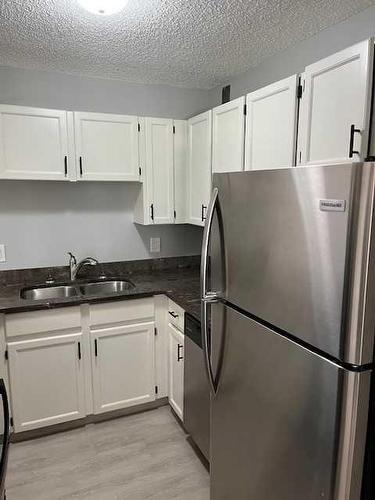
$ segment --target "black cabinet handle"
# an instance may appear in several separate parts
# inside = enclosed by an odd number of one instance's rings
[[[98,355],[98,351],[97,340],[96,338],[94,342],[95,352],[95,357],[99,356]]]
[[[78,342],[78,359],[81,360],[81,344],[82,343]]]
[[[177,314],[173,311],[168,311],[170,315],[174,318],[178,318],[179,315]]]
[[[80,156],[79,159],[80,174],[81,178],[83,174],[83,167],[82,156]]]
[[[184,347],[180,344],[178,344],[177,349],[177,360],[179,363],[182,359],[183,361],[183,355],[182,357],[180,353],[183,348]]]
[[[154,220],[154,206],[152,203],[150,207],[151,211],[151,220]]]
[[[350,133],[349,152],[349,158],[352,158],[354,154],[360,154],[360,152],[353,149],[354,147],[354,134],[357,133],[361,133],[361,130],[356,128],[354,124],[352,124],[350,129]]]
[[[207,206],[202,204],[201,207],[201,219],[203,223],[206,219],[205,213],[204,213],[207,208]]]
[[[68,171],[68,162],[67,164],[68,160],[66,155],[64,158],[64,169],[65,177],[67,177]]]

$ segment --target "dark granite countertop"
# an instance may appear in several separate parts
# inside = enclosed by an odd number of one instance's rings
[[[181,263],[181,259],[175,259],[177,265],[164,266],[160,264],[168,259],[161,259],[156,261],[159,265],[148,266],[142,267],[138,265],[133,268],[127,263],[119,264],[103,270],[107,278],[127,279],[133,282],[135,287],[120,293],[87,297],[82,295],[60,299],[38,300],[25,300],[20,297],[21,288],[29,287],[44,283],[35,272],[23,271],[15,278],[13,273],[12,279],[7,279],[0,280],[0,313],[12,313],[48,309],[78,305],[84,303],[100,303],[112,301],[148,297],[159,294],[165,294],[179,305],[188,313],[199,320],[200,313],[199,267],[197,263],[197,258],[188,258],[187,262]],[[66,282],[68,280],[58,279],[55,284]],[[86,276],[86,280],[95,278],[95,276]],[[66,268],[63,274],[66,278]],[[154,261],[144,261],[149,263]]]

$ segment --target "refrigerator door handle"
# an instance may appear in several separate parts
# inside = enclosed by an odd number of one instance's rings
[[[201,271],[200,276],[201,296],[202,300],[216,300],[219,298],[219,294],[217,292],[207,291],[207,268],[209,244],[212,225],[215,209],[218,199],[218,189],[214,187],[207,213],[206,222],[204,229],[202,246],[201,259]]]
[[[206,372],[209,384],[210,390],[213,396],[215,396],[217,392],[217,385],[215,382],[210,356],[210,342],[208,333],[207,322],[207,309],[211,302],[203,299],[202,303],[201,318],[202,338],[204,357]]]

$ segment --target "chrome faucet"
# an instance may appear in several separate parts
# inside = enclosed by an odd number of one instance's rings
[[[98,264],[98,260],[94,258],[90,257],[87,257],[83,259],[77,263],[77,260],[75,256],[70,252],[68,252],[69,258],[70,276],[70,280],[73,281],[77,279],[79,273],[84,266],[89,265],[94,266]]]

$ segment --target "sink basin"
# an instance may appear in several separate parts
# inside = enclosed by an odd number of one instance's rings
[[[79,295],[79,290],[76,286],[68,285],[64,285],[60,286],[49,286],[36,288],[24,289],[21,292],[21,298],[31,300],[41,300],[54,299],[74,297]]]
[[[120,293],[128,290],[134,288],[135,285],[132,282],[124,280],[109,280],[107,281],[103,281],[88,283],[80,286],[80,289],[83,295],[87,296],[92,295],[103,295]]]
[[[21,298],[29,300],[39,300],[58,299],[81,296],[96,296],[114,294],[123,292],[133,288],[135,286],[132,282],[125,280],[114,280],[109,280],[86,283],[79,283],[72,285],[59,285],[41,286],[33,288],[26,288],[21,291]]]

